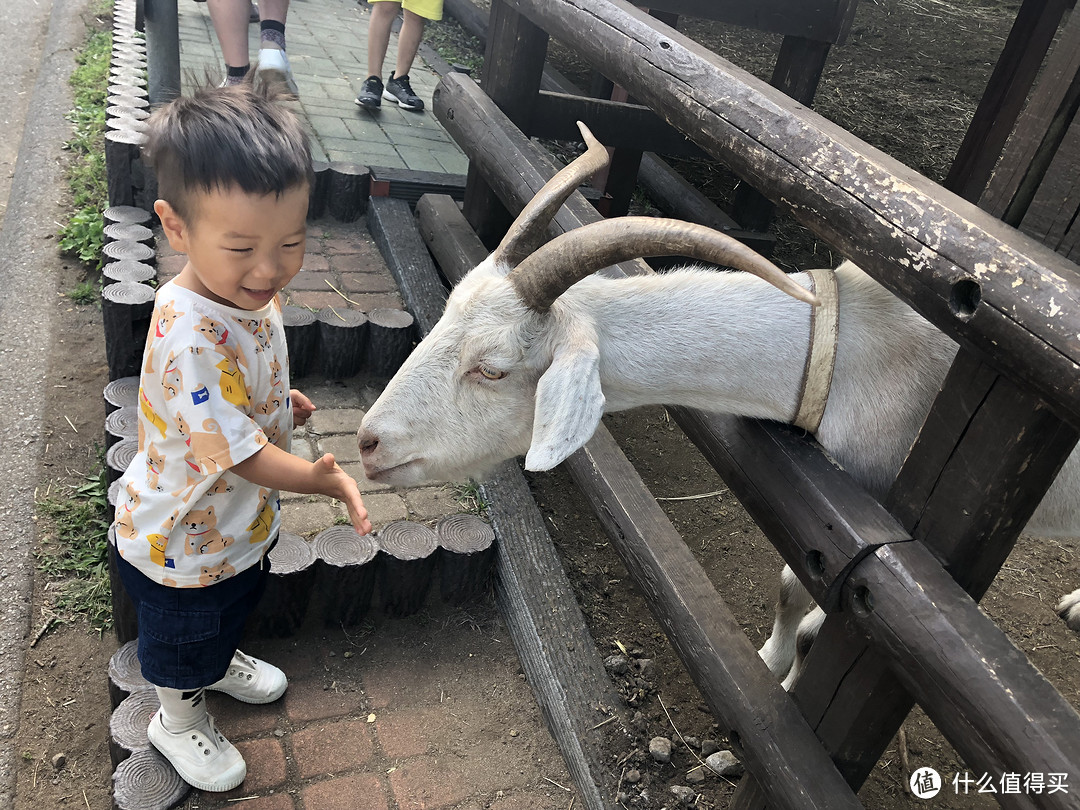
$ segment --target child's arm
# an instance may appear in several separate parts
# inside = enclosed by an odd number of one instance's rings
[[[348,510],[352,524],[358,533],[367,534],[373,529],[367,517],[367,512],[355,481],[336,464],[332,454],[326,454],[313,463],[291,454],[272,444],[267,444],[251,456],[232,467],[232,471],[243,478],[260,486],[303,494],[324,494],[342,501]]]
[[[290,400],[292,405],[293,415],[293,427],[299,427],[304,425],[316,408],[313,402],[305,395],[297,389],[290,389]]]

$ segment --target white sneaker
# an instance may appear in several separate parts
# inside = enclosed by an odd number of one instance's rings
[[[284,673],[274,665],[246,655],[237,650],[233,657],[226,674],[222,679],[205,688],[225,693],[242,702],[253,704],[263,704],[276,701],[285,691],[289,683]]]
[[[215,727],[212,716],[207,714],[205,720],[193,729],[181,732],[169,732],[162,723],[159,710],[152,716],[148,730],[148,740],[170,763],[184,780],[197,789],[213,792],[221,792],[234,789],[242,783],[246,776],[246,764],[241,754]]]
[[[260,49],[256,71],[266,80],[285,86],[291,94],[298,95],[298,88],[294,80],[287,55],[284,51],[272,47]]]

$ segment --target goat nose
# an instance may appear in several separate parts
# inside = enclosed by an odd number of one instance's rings
[[[358,432],[357,437],[358,445],[362,455],[368,455],[375,450],[378,445],[378,438],[371,432],[366,429],[361,428]]]

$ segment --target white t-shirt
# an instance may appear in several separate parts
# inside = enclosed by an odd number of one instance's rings
[[[260,310],[248,311],[220,305],[170,281],[159,288],[143,359],[139,397],[139,450],[121,479],[114,524],[118,553],[154,581],[176,588],[212,585],[258,563],[280,524],[278,492],[247,481],[229,470],[270,442],[289,452],[293,426],[284,329],[277,300]]]

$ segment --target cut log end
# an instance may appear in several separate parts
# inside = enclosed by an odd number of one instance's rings
[[[315,562],[316,554],[313,545],[300,536],[286,532],[280,532],[276,544],[269,554],[272,570],[276,574],[288,575],[308,568]]]
[[[409,561],[427,558],[433,554],[439,546],[435,532],[423,525],[412,521],[395,521],[385,526],[379,533],[379,546],[382,551],[398,560]]]
[[[350,526],[340,525],[331,527],[319,533],[312,541],[313,550],[316,557],[331,565],[340,567],[364,565],[374,559],[378,548],[374,540],[368,535],[360,535]]]
[[[439,545],[448,551],[456,553],[467,554],[487,550],[495,540],[495,533],[490,524],[475,515],[462,513],[446,516],[437,522],[435,530]]]
[[[150,748],[147,731],[151,718],[160,706],[156,690],[152,688],[143,688],[130,693],[116,708],[111,715],[109,723],[111,756],[115,767],[135,753]]]
[[[118,766],[113,775],[113,799],[116,810],[168,810],[181,802],[191,789],[162,755],[151,747],[134,753]]]

